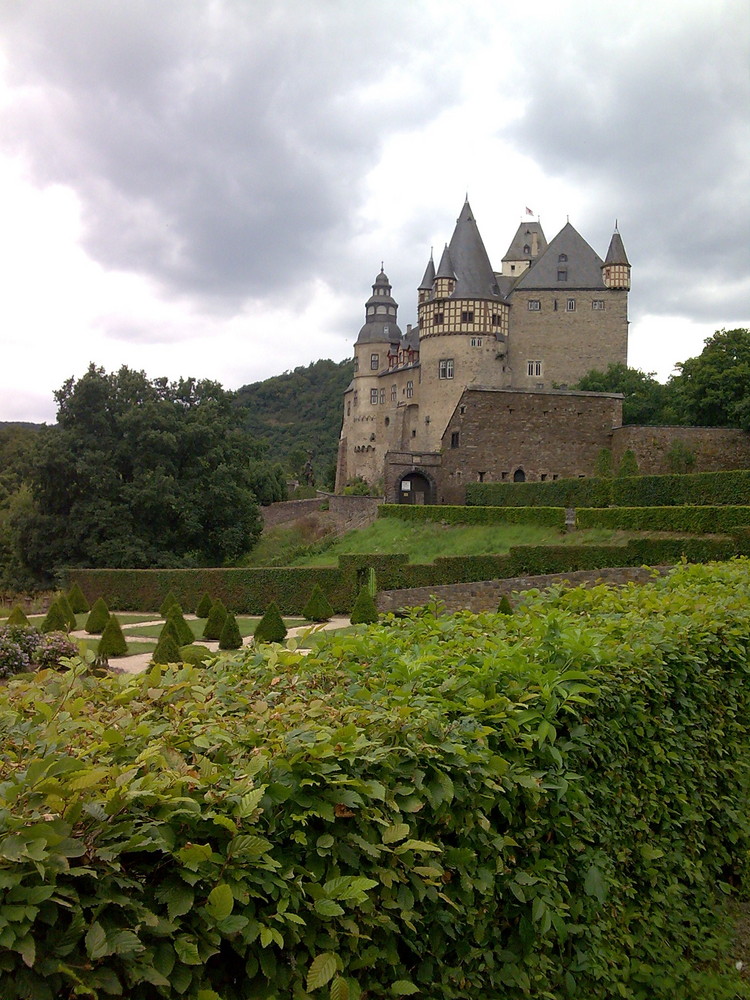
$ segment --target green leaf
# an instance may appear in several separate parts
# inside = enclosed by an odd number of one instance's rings
[[[195,942],[184,937],[176,937],[174,940],[174,947],[178,957],[183,964],[188,965],[201,965],[203,964],[199,954],[197,946]]]
[[[168,915],[170,920],[174,920],[176,916],[181,916],[189,912],[194,904],[194,892],[192,888],[183,883],[175,883],[166,890],[164,895],[168,908]]]
[[[329,898],[336,899],[352,899],[357,897],[368,890],[375,887],[378,883],[374,880],[363,877],[351,876],[342,876],[330,880],[325,883],[323,887],[323,891]]]
[[[322,898],[315,901],[314,907],[317,913],[323,916],[330,917],[342,915],[345,911],[340,905],[333,900],[325,898]]]
[[[350,1000],[350,992],[348,984],[344,978],[338,976],[333,981],[330,988],[330,1000]]]
[[[416,985],[409,981],[403,980],[395,981],[391,986],[391,991],[394,995],[401,996],[412,995],[420,992],[419,988]]]
[[[36,947],[34,939],[31,934],[26,934],[24,937],[16,941],[16,949],[20,954],[25,964],[30,968],[34,965],[36,954]]]
[[[337,969],[337,959],[335,955],[331,953],[322,953],[315,958],[312,963],[308,972],[306,987],[308,992],[310,992],[323,986],[330,981]]]
[[[243,818],[252,814],[256,809],[265,792],[266,786],[264,785],[241,797],[237,809],[237,815]]]
[[[316,845],[318,848],[325,849],[332,847],[335,842],[335,838],[329,834],[327,834],[319,837],[316,842]]]
[[[442,849],[433,844],[419,840],[415,840],[409,839],[395,850],[399,853],[408,851],[433,852],[442,853]]]
[[[382,838],[384,844],[395,843],[407,837],[410,830],[409,824],[401,823],[394,824],[385,829]]]
[[[600,903],[606,899],[607,891],[600,869],[592,864],[589,868],[584,881],[584,889],[587,895],[595,897]]]
[[[234,899],[231,887],[225,883],[221,883],[212,889],[208,897],[206,908],[216,921],[221,921],[230,915],[233,909],[234,903]]]
[[[99,959],[111,953],[107,943],[107,938],[104,930],[98,922],[94,922],[87,933],[85,939],[86,952],[93,961]]]

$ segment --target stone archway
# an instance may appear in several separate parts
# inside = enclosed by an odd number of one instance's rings
[[[421,472],[414,471],[399,477],[396,486],[396,493],[399,503],[422,505],[435,503],[435,486],[431,478]]]
[[[513,482],[526,482],[526,476],[524,471],[522,468],[518,468],[513,475]]]

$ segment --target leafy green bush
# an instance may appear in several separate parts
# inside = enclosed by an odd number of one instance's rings
[[[102,633],[108,622],[110,617],[110,611],[104,599],[100,597],[95,602],[90,611],[85,624],[85,631],[90,634],[98,634]]]
[[[126,655],[128,651],[127,644],[118,620],[114,614],[111,614],[99,641],[97,649],[97,655],[104,660],[111,656],[116,657]]]
[[[71,608],[74,613],[88,613],[90,609],[88,601],[77,583],[74,583],[68,592],[67,597]]]
[[[203,632],[203,638],[209,640],[219,640],[225,623],[227,615],[227,611],[221,599],[217,599],[213,604],[209,613]]]
[[[74,631],[77,626],[76,616],[69,602],[66,594],[62,593],[57,597],[57,602],[67,622],[67,631]]]
[[[219,650],[234,650],[242,647],[242,637],[235,616],[231,613],[227,613],[225,621],[219,640]]]
[[[750,506],[669,506],[657,507],[579,508],[576,512],[576,526],[582,528],[592,528],[599,527],[625,530],[686,532],[705,533],[731,531],[739,526],[750,525]]]
[[[40,636],[32,655],[32,665],[40,670],[53,669],[59,669],[63,660],[68,660],[78,655],[78,647],[76,642],[70,639],[66,632],[51,632]]]
[[[750,684],[750,565],[744,559],[732,564],[681,568],[667,578],[639,588],[576,590],[526,597],[512,616],[420,613],[353,636],[337,637],[307,657],[282,649],[250,650],[220,659],[211,670],[161,668],[127,680],[78,674],[30,676],[0,688],[0,730],[14,735],[0,766],[3,947],[0,995],[9,1000],[126,994],[133,1000],[179,995],[187,1000],[245,1000],[249,997],[393,997],[593,1000],[669,998],[735,1000],[744,988],[724,946],[716,884],[729,893],[742,875],[750,843]]]
[[[191,644],[179,648],[179,658],[178,662],[182,662],[186,664],[191,664],[196,666],[203,665],[214,658],[215,654],[206,647],[199,644]]]
[[[197,605],[195,612],[196,618],[205,619],[208,617],[213,601],[208,594],[204,593]]]
[[[278,606],[275,602],[271,602],[256,628],[254,634],[254,639],[255,643],[282,642],[286,636],[287,630],[282,619]]]
[[[184,617],[179,604],[175,602],[168,610],[165,621],[170,622],[174,625],[177,639],[180,646],[192,644],[194,639],[193,632]]]
[[[360,590],[351,613],[350,618],[351,624],[369,624],[377,622],[379,617],[376,605],[370,592],[368,586],[363,586]]]
[[[157,664],[178,664],[182,662],[181,651],[173,625],[167,622],[161,632],[152,655],[152,663]]]
[[[617,477],[631,477],[638,476],[639,470],[637,459],[635,454],[632,449],[626,449],[622,455],[618,466],[617,473]]]
[[[29,626],[30,624],[29,620],[22,608],[18,605],[15,605],[12,609],[8,617],[7,622],[8,625]]]
[[[505,615],[513,615],[513,608],[507,595],[502,595],[498,604],[497,613]]]
[[[309,621],[320,622],[328,621],[333,615],[334,611],[319,584],[316,584],[308,601],[302,610],[302,614],[305,619]]]
[[[69,628],[69,622],[65,613],[56,599],[51,605],[40,626],[40,631],[44,633],[56,631],[68,632]]]
[[[422,506],[407,504],[383,504],[378,507],[378,516],[410,521],[436,521],[448,524],[529,524],[544,527],[564,528],[565,524],[565,509],[561,507],[543,507],[539,506],[519,507],[432,505]]]
[[[166,619],[168,613],[172,606],[179,603],[176,596],[172,590],[170,590],[162,601],[159,607],[159,613],[161,617]]]

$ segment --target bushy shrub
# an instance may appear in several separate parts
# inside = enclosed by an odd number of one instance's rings
[[[203,632],[203,638],[207,640],[219,641],[227,615],[227,611],[221,599],[217,599],[213,604],[210,610]]]
[[[156,664],[161,664],[178,663],[182,662],[180,647],[176,639],[173,626],[167,623],[160,634],[156,647],[152,655],[152,662]]]
[[[377,622],[379,617],[377,608],[367,586],[363,586],[360,590],[350,616],[351,624],[369,624]]]
[[[116,657],[126,655],[128,651],[127,644],[120,625],[114,613],[111,613],[103,632],[97,648],[97,655],[104,660],[111,656]]]
[[[177,597],[171,589],[161,603],[159,609],[159,613],[162,618],[166,618],[170,609],[173,605],[178,603]]]
[[[190,627],[184,618],[182,611],[178,603],[174,603],[167,612],[166,622],[170,622],[174,625],[178,642],[180,646],[192,644],[194,637]]]
[[[78,583],[74,583],[66,595],[71,608],[74,613],[85,613],[89,612],[90,608],[89,604]]]
[[[199,644],[191,644],[179,648],[179,658],[181,662],[194,665],[202,665],[215,658],[215,654],[206,647]]]
[[[45,633],[55,631],[63,631],[65,632],[69,630],[69,621],[58,601],[54,601],[48,611],[40,626],[40,632]]]
[[[7,623],[8,625],[29,626],[30,624],[29,620],[22,608],[18,605],[15,605],[8,616]]]
[[[565,508],[557,506],[482,506],[438,505],[380,504],[378,508],[378,517],[421,522],[435,521],[448,524],[485,525],[530,525],[563,529],[565,525]]]
[[[213,603],[211,598],[208,593],[204,593],[197,605],[195,612],[196,618],[202,619],[206,619],[210,612]]]
[[[32,659],[33,664],[40,669],[59,669],[62,659],[78,656],[78,646],[65,632],[51,632],[40,636],[40,640],[34,651]]]
[[[639,476],[639,469],[637,459],[635,454],[632,449],[626,449],[622,454],[617,471],[618,478]]]
[[[235,616],[231,613],[227,613],[224,625],[219,640],[219,649],[224,650],[230,650],[239,649],[242,645],[242,637]]]
[[[513,608],[507,595],[502,595],[497,608],[497,613],[505,615],[513,615]]]
[[[97,599],[92,607],[85,624],[85,631],[90,634],[101,634],[109,621],[110,613],[109,609],[105,601],[101,597]]]
[[[282,619],[278,606],[275,602],[271,602],[256,628],[254,634],[254,640],[256,643],[267,642],[282,642],[286,636],[287,630]]]
[[[32,626],[14,625],[8,624],[0,628],[0,634],[18,644],[24,653],[33,661],[35,657],[36,650],[44,638],[38,629]]]
[[[22,671],[28,670],[30,666],[30,657],[24,652],[19,644],[7,635],[3,634],[4,630],[0,633],[0,679]]]
[[[65,593],[61,593],[57,598],[57,602],[66,619],[68,631],[74,631],[77,627],[77,623],[76,616]]]
[[[302,610],[303,617],[309,621],[318,622],[328,621],[333,616],[334,612],[322,589],[319,584],[315,584],[310,598]]]

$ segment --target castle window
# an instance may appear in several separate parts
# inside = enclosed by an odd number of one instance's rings
[[[378,389],[373,387],[370,391],[370,401],[371,405],[378,405]]]
[[[536,299],[530,299],[528,302],[528,311],[541,311],[541,301]]]
[[[388,427],[390,423],[390,418],[388,417],[386,417],[384,423],[386,427]]]
[[[557,281],[567,281],[568,273],[566,268],[561,268],[563,269],[558,269],[557,274]]]
[[[470,310],[467,311],[462,311],[461,316],[461,321],[464,323],[474,322],[474,312]]]
[[[358,372],[359,368],[359,360],[356,354],[353,360],[354,362],[354,372]]]
[[[385,404],[386,398],[386,392],[385,388],[381,388],[380,391],[380,405]]]
[[[355,408],[358,402],[358,391],[354,390],[354,396],[353,401],[355,406]]]
[[[435,325],[439,325],[443,324],[444,320],[444,313],[441,311],[434,314],[434,321]]]
[[[523,253],[526,255],[530,254],[530,247],[527,243],[523,248]]]
[[[396,403],[397,399],[397,387],[394,383],[391,388],[391,401]]]
[[[451,439],[450,448],[454,449],[459,447],[460,432],[456,431],[451,432]]]
[[[553,474],[552,477],[553,481],[557,480],[559,478],[558,475],[559,474]]]
[[[561,253],[558,257],[558,262],[561,263],[567,262],[568,258],[566,254],[565,253]]]
[[[406,384],[406,394],[407,398],[412,398],[414,393],[414,386],[413,381],[409,380]]]
[[[347,402],[347,416],[349,416],[351,412],[351,402]]]
[[[532,377],[537,376],[535,377],[541,376],[542,372],[542,362],[538,360],[531,360],[527,362],[527,374]]]
[[[568,298],[566,304],[566,311],[575,311],[576,307],[576,300],[573,298]]]
[[[377,371],[379,368],[379,356],[376,352],[371,355],[371,370]]]
[[[592,310],[604,310],[605,306],[604,300],[592,300]]]
[[[481,347],[483,342],[482,337],[472,337],[470,341],[470,347]]]
[[[515,272],[515,265],[511,264],[510,267],[510,269],[511,273]]]
[[[439,362],[439,379],[453,379],[454,375],[454,359],[441,359]]]
[[[508,479],[509,474],[506,470],[501,473],[501,478],[503,481],[507,481]]]
[[[491,325],[495,326],[499,326],[500,324],[500,318],[499,314],[495,313],[491,315]]]

